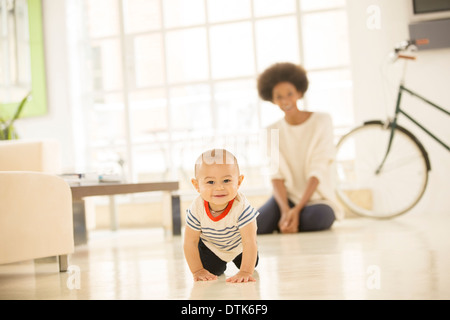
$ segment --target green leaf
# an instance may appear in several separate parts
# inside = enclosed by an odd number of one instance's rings
[[[11,126],[13,122],[19,118],[22,111],[26,103],[30,97],[31,96],[31,92],[29,92],[22,100],[19,105],[16,111],[16,112],[11,120],[10,124]]]

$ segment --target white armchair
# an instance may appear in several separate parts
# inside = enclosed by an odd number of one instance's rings
[[[61,174],[61,155],[60,146],[57,140],[49,139],[45,140],[18,140],[0,141],[0,171],[33,171],[57,174]]]
[[[46,173],[15,171],[0,171],[0,264],[9,263],[51,256],[59,256],[59,263],[60,271],[66,271],[68,266],[68,255],[74,252],[74,246],[71,191],[69,185],[58,176]]]
[[[60,173],[61,164],[59,143],[55,140],[15,140],[11,141],[0,141],[0,264],[9,263],[51,256],[59,256],[60,270],[65,271],[68,266],[68,254],[73,253],[74,249],[72,202],[71,190],[67,183],[55,174]]]

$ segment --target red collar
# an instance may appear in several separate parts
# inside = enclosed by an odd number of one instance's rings
[[[234,201],[234,199],[228,203],[228,204],[226,208],[219,216],[215,217],[211,214],[209,206],[209,203],[205,200],[204,199],[204,204],[205,210],[207,214],[210,219],[216,222],[224,218],[229,212],[230,211]]]

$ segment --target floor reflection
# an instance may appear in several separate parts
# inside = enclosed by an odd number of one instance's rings
[[[162,230],[156,229],[94,232],[88,244],[77,248],[70,260],[70,265],[79,267],[79,288],[72,287],[74,273],[59,273],[57,260],[53,258],[0,265],[0,299],[192,299],[196,300],[223,299],[231,300],[254,299],[450,299],[450,248],[449,217],[429,218],[422,216],[406,216],[394,220],[378,221],[367,219],[350,219],[337,224],[330,231],[289,235],[266,235],[258,237],[259,263],[255,271],[256,282],[235,284],[227,283],[225,279],[239,271],[231,262],[226,271],[217,281],[205,282],[194,282],[183,255],[182,237],[165,238]]]

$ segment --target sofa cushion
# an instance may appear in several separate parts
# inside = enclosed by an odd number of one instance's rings
[[[60,147],[58,141],[54,140],[9,140],[7,141],[0,141],[0,171],[32,171],[52,173],[57,174],[61,173],[61,160]]]

